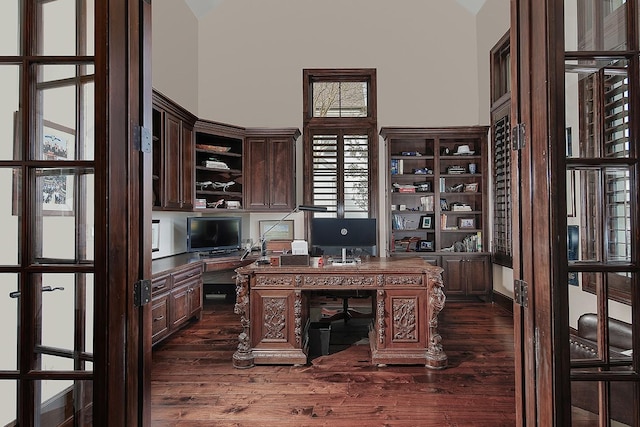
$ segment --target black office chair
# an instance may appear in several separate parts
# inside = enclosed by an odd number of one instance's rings
[[[323,308],[321,312],[321,320],[325,322],[330,322],[341,319],[346,323],[352,318],[373,318],[375,311],[375,299],[373,295],[373,291],[367,290],[362,291],[358,290],[347,290],[343,291],[331,291],[323,294],[326,296],[335,300],[342,299],[342,311],[338,311],[327,308]],[[349,299],[367,299],[371,299],[371,312],[364,312],[349,306]]]

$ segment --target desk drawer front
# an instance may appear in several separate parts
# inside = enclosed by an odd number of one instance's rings
[[[286,288],[290,288],[294,287],[296,280],[297,276],[293,275],[256,275],[255,287],[262,287],[273,288],[277,287]]]
[[[344,287],[347,288],[371,288],[376,287],[377,281],[377,277],[374,275],[341,275],[338,274],[334,275],[312,275],[304,276],[303,281],[303,286],[310,288],[316,287],[321,288],[329,287],[336,288]]]
[[[184,270],[173,273],[174,283],[174,287],[184,281],[188,280],[192,278],[200,275],[202,271],[202,267],[200,263],[196,265],[188,268]]]
[[[422,275],[386,275],[384,285],[390,287],[397,286],[401,286],[405,287],[408,286],[425,287],[426,285]]]

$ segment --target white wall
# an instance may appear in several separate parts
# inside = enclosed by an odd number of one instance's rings
[[[249,127],[302,127],[302,69],[307,68],[373,68],[377,70],[378,126],[444,126],[489,124],[488,71],[489,50],[509,27],[509,0],[488,0],[478,15],[474,15],[455,1],[426,2],[421,0],[394,2],[379,0],[325,0],[321,2],[306,0],[281,0],[261,1],[243,0],[223,1],[197,20],[197,43],[183,42],[182,21],[192,26],[191,19],[181,18],[188,8],[181,0],[154,0],[153,86],[202,118]],[[173,37],[178,37],[183,49],[188,45],[197,46],[197,109],[190,108],[191,102],[182,92],[186,83],[182,64],[185,51],[176,57],[177,44]],[[302,197],[302,141],[298,140],[298,200]],[[379,156],[382,171],[387,163],[385,145],[380,139]],[[263,215],[251,214],[252,237],[256,238],[254,226]],[[387,235],[386,224],[381,222],[380,233],[383,238]],[[384,213],[385,199],[381,198],[379,209]],[[384,176],[381,172],[379,186],[384,189]],[[181,247],[178,243],[170,251],[179,251]]]
[[[510,6],[508,0],[486,0],[485,3],[478,13],[477,18],[477,61],[478,65],[477,72],[477,82],[479,93],[478,97],[479,101],[478,108],[480,121],[483,123],[490,123],[490,108],[491,103],[490,94],[490,51],[498,41],[510,28]]]
[[[192,113],[198,116],[198,22],[195,16],[183,0],[154,0],[152,4],[152,86]]]
[[[268,1],[235,0],[223,2],[199,21],[199,116],[249,126],[294,126],[302,128],[302,69],[307,68],[377,68],[378,81],[378,110],[379,126],[439,126],[479,124],[477,64],[476,17],[454,1],[427,2],[420,0],[405,0],[398,2],[375,0],[324,0],[320,2],[305,0],[280,0]]]

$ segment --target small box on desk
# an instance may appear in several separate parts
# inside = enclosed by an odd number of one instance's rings
[[[285,253],[291,251],[291,240],[270,240],[266,242],[266,248],[268,252],[274,252]]]
[[[280,256],[280,266],[309,266],[309,255],[297,255],[288,254]]]

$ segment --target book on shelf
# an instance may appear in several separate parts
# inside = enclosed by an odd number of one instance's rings
[[[458,212],[468,212],[472,211],[472,209],[470,205],[462,203],[452,203],[450,207],[451,211]]]
[[[430,212],[434,211],[434,198],[433,194],[428,196],[424,196],[420,198],[421,202],[421,206],[423,211],[427,211]]]
[[[392,159],[391,162],[391,175],[395,175],[402,174],[404,173],[403,166],[403,160],[401,159]]]
[[[398,192],[401,193],[414,193],[416,192],[416,188],[414,187],[400,187],[399,189],[398,187]]]

